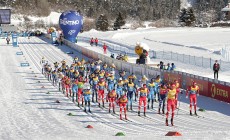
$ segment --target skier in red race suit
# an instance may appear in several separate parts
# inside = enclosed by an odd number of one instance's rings
[[[199,96],[199,88],[196,83],[197,82],[193,82],[191,86],[188,87],[186,94],[186,98],[188,98],[188,94],[189,94],[190,102],[190,115],[192,115],[192,105],[194,105],[194,114],[197,115],[196,109],[197,105],[197,96]]]
[[[64,83],[66,91],[66,95],[68,98],[69,93],[71,98],[71,90],[70,89],[71,85],[71,81],[69,77],[68,76],[65,80],[65,83]]]
[[[104,53],[105,55],[107,52],[107,45],[104,43],[103,47]]]
[[[125,118],[127,121],[127,116],[126,111],[127,113],[126,107],[128,100],[126,95],[124,94],[123,93],[119,99],[118,98],[117,104],[119,105],[120,109],[120,118],[122,121],[122,107],[124,110]]]
[[[111,90],[108,94],[109,106],[109,114],[112,106],[113,109],[113,113],[115,114],[115,103],[114,103],[116,99],[117,96],[116,93],[115,89]]]
[[[171,123],[172,127],[174,125],[173,122],[174,115],[175,105],[175,99],[177,92],[176,86],[175,84],[171,84],[169,89],[168,90],[167,101],[167,105],[166,120],[166,126],[168,126],[168,118],[170,110],[172,110],[171,119]]]
[[[107,85],[105,81],[104,82],[104,78],[101,78],[97,85],[98,93],[98,105],[100,108],[100,103],[102,100],[102,104],[104,108],[104,91],[106,87],[107,89]]]
[[[149,93],[149,91],[146,85],[147,84],[143,84],[143,87],[140,88],[136,91],[139,92],[140,92],[139,102],[138,111],[138,116],[140,116],[140,109],[142,105],[142,101],[144,105],[144,116],[146,116],[146,111],[147,101],[147,97]]]

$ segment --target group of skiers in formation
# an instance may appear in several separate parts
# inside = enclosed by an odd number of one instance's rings
[[[181,93],[180,86],[178,80],[175,80],[169,83],[167,83],[161,79],[160,75],[156,76],[156,78],[148,79],[144,74],[139,81],[134,74],[127,75],[125,71],[121,71],[117,72],[114,64],[109,65],[98,60],[86,61],[84,59],[80,60],[76,57],[73,60],[72,64],[70,65],[67,64],[66,60],[62,60],[60,63],[58,62],[53,63],[52,65],[43,57],[41,61],[42,67],[42,72],[48,80],[52,82],[54,86],[58,86],[59,90],[63,92],[66,96],[72,98],[72,101],[76,103],[80,108],[80,106],[84,107],[84,111],[87,112],[87,111],[91,113],[90,106],[91,102],[98,103],[98,107],[105,108],[105,102],[109,102],[108,113],[115,113],[115,106],[118,105],[120,109],[120,118],[122,121],[122,109],[124,112],[125,120],[128,120],[126,111],[133,111],[133,101],[139,101],[138,110],[138,116],[140,116],[141,107],[143,102],[144,113],[143,111],[144,116],[146,116],[146,109],[153,109],[154,102],[159,102],[158,114],[165,114],[165,103],[167,100],[166,125],[168,127],[168,116],[171,109],[171,125],[173,125],[174,111],[178,106],[178,94]],[[194,81],[191,86],[189,86],[187,90],[186,97],[190,94],[190,115],[192,115],[192,105],[194,105],[195,116],[197,115],[196,110],[196,94],[199,94],[199,88]]]

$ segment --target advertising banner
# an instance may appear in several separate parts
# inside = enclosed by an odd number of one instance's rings
[[[223,85],[210,82],[208,82],[208,97],[209,97],[222,101],[230,103],[230,97],[229,92],[230,94],[230,88],[229,86],[225,86]]]

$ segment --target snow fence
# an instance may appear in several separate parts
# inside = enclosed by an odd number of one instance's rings
[[[146,75],[150,80],[150,78],[154,78],[158,75],[162,75],[160,76],[167,82],[171,82],[175,80],[178,80],[182,89],[187,89],[187,88],[194,80],[200,88],[200,95],[201,95],[215,99],[229,103],[230,103],[230,83],[200,76],[178,71],[170,71],[162,70],[145,65],[134,64],[115,59],[112,58],[102,54],[78,45],[67,40],[64,40],[64,44],[68,46],[82,54],[92,59],[97,60],[99,59],[111,66],[112,63],[116,64],[117,70],[125,70],[126,72],[133,73],[139,77]],[[50,38],[50,36],[46,34],[46,37]]]
[[[161,59],[175,61],[183,63],[197,66],[205,68],[209,68],[212,69],[213,64],[215,63],[215,59],[202,57],[195,56],[177,53],[170,51],[155,51],[150,49],[149,53],[150,59]],[[129,54],[127,55],[132,56],[136,57],[137,56],[134,50],[135,46],[130,45],[128,44],[124,44],[106,39],[98,39],[100,40],[98,44],[99,46],[103,46],[103,43],[106,43],[110,52],[116,53]],[[221,55],[228,61],[218,60],[221,66],[220,69],[222,71],[229,71],[230,69],[230,63],[229,56],[229,52],[223,51],[225,49],[222,49]],[[89,43],[89,42],[91,38],[87,37],[78,37],[78,41]]]

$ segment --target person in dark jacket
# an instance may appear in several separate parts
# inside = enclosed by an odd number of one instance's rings
[[[214,79],[218,79],[218,72],[220,68],[220,66],[217,60],[215,60],[215,62],[213,66],[214,75]]]

